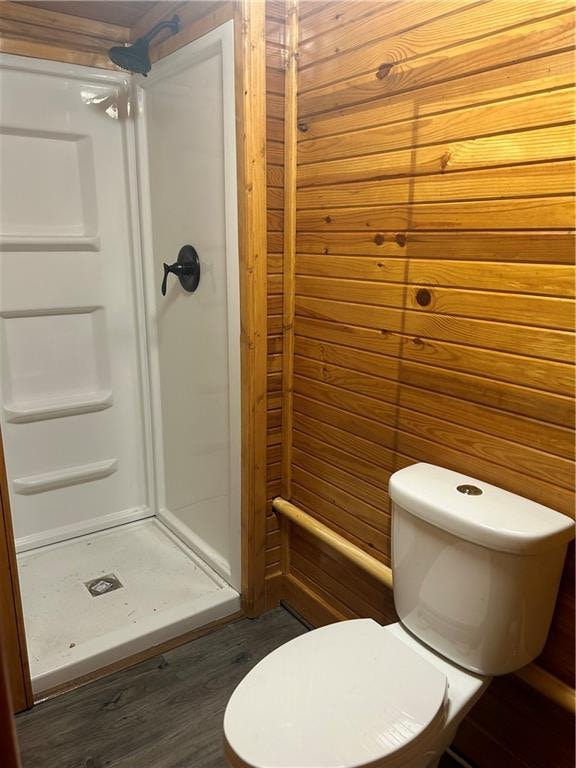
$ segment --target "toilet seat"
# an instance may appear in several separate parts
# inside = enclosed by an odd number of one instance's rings
[[[447,679],[443,672],[371,619],[344,621],[309,632],[281,646],[254,667],[234,691],[225,713],[224,730],[231,764],[256,768],[359,768],[363,766],[383,766],[410,765],[410,754],[422,756],[434,744],[444,724],[447,699]]]

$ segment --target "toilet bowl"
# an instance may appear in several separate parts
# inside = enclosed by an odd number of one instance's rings
[[[450,743],[460,721],[488,686],[490,679],[456,667],[420,643],[399,623],[383,627],[370,619],[358,619],[327,626],[296,638],[271,653],[244,678],[231,697],[224,718],[226,753],[230,765],[253,768],[377,768],[427,768],[435,764]]]
[[[392,502],[392,567],[394,574],[394,602],[400,622],[384,627],[369,619],[349,620],[311,631],[278,648],[254,667],[232,694],[224,716],[225,753],[231,768],[433,768],[453,739],[461,721],[488,686],[492,676],[513,671],[531,662],[541,652],[547,637],[568,542],[575,534],[571,519],[541,505],[459,473],[426,464],[417,464],[394,473],[389,483]]]

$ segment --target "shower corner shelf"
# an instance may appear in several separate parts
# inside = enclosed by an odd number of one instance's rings
[[[100,392],[87,394],[55,400],[37,401],[26,403],[5,403],[4,408],[5,418],[8,423],[26,423],[100,411],[110,407],[113,403],[113,397],[111,389]]]
[[[99,235],[11,235],[7,234],[0,237],[0,251],[90,251],[97,252],[101,250],[101,240]]]
[[[98,462],[66,468],[61,470],[18,478],[12,479],[12,486],[15,493],[22,495],[32,495],[105,478],[116,472],[118,467],[118,460],[114,458]]]

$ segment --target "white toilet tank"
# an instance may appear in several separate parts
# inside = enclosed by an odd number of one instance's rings
[[[425,644],[456,664],[484,675],[498,675],[513,671],[531,662],[543,649],[550,625],[568,542],[574,537],[574,522],[565,515],[491,485],[433,465],[420,463],[398,471],[390,478],[390,494],[392,501],[392,560],[395,606],[401,622]]]

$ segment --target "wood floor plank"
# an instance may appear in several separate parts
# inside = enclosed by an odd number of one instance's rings
[[[227,702],[233,690],[250,669],[274,649],[307,631],[302,623],[283,608],[277,608],[254,620],[243,619],[155,658],[42,703],[16,718],[23,768],[228,768],[222,750],[222,721]],[[449,758],[444,758],[440,768],[450,768]]]
[[[226,703],[234,688],[256,663],[275,648],[306,631],[304,626],[283,609],[277,609],[256,620],[242,620],[226,626],[213,633],[138,665],[38,705],[16,719],[24,768],[136,768],[226,768],[222,751],[222,721]]]

